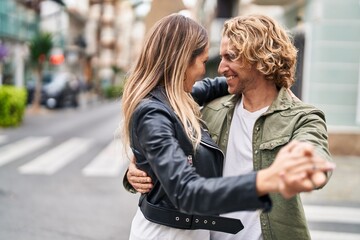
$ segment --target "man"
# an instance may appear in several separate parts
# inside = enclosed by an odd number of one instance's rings
[[[292,140],[308,141],[314,145],[318,154],[325,159],[331,160],[328,148],[326,123],[323,112],[299,100],[288,90],[294,82],[294,77],[296,61],[296,50],[284,29],[271,18],[259,15],[244,16],[228,20],[224,25],[220,50],[221,61],[218,69],[219,73],[225,76],[228,86],[228,92],[232,95],[219,98],[204,106],[202,110],[204,120],[207,124],[210,134],[226,155],[223,172],[223,176],[228,176],[244,174],[254,170],[264,169],[271,165],[276,155],[282,147]],[[235,235],[213,232],[212,239],[221,240],[235,240],[244,239],[248,240],[271,239],[311,239],[299,195],[287,200],[278,194],[270,194],[273,204],[272,211],[267,213],[254,211],[228,213],[223,216],[237,218],[242,221],[245,228]],[[325,173],[318,172],[316,177],[321,178],[328,177]],[[201,81],[194,89],[196,96],[196,88],[202,85]]]

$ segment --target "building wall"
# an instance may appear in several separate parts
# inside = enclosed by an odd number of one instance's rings
[[[54,47],[64,48],[66,44],[69,26],[69,17],[63,6],[60,5],[53,1],[47,0],[43,0],[40,5],[41,9],[40,18],[40,27],[41,31],[51,33],[53,41]]]
[[[306,34],[306,46],[304,71],[304,84],[303,99],[317,106],[325,112],[330,129],[347,128],[356,130],[360,128],[360,79],[359,75],[360,61],[360,12],[358,0],[308,0],[306,6],[305,18]]]

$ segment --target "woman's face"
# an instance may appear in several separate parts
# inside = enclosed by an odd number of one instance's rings
[[[191,92],[193,86],[196,81],[201,80],[205,73],[205,64],[208,60],[208,56],[209,46],[207,46],[204,50],[202,54],[198,55],[191,64],[187,67],[184,83],[184,88],[185,92]]]

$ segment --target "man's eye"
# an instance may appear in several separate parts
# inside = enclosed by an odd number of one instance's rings
[[[228,56],[230,61],[231,60],[235,60],[236,59],[236,55],[234,54],[230,54]]]

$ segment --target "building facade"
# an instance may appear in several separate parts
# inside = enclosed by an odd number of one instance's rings
[[[8,1],[0,1],[0,47],[2,53],[0,57],[0,84],[10,84],[18,86],[24,86],[24,74],[26,67],[26,61],[28,54],[27,43],[38,31],[39,19],[35,8],[34,10],[31,5],[25,4],[21,1],[10,0]]]

